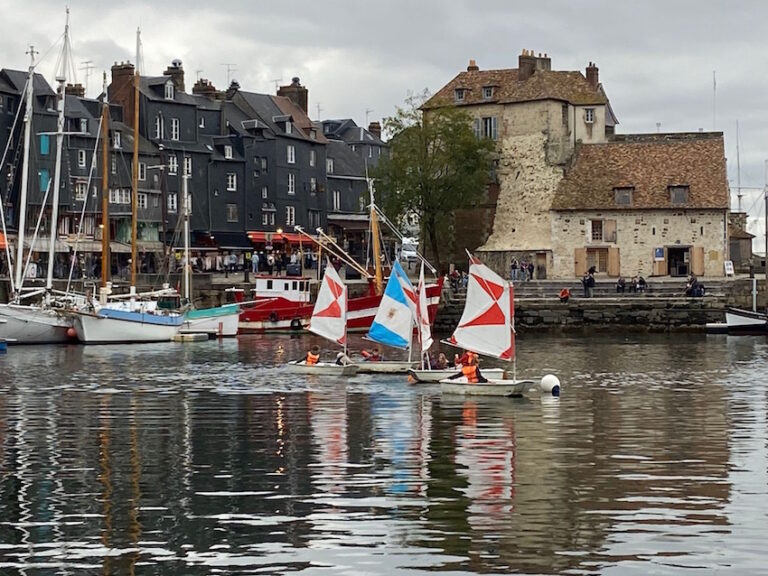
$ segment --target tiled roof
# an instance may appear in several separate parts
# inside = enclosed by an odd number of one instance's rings
[[[620,209],[729,209],[729,194],[722,132],[707,133],[648,134],[615,136],[609,143],[579,145],[567,174],[558,187],[552,206],[552,210]],[[671,203],[668,186],[689,186],[688,201],[682,206]],[[633,188],[631,206],[616,204],[614,188]]]
[[[518,79],[518,69],[502,69],[498,70],[477,70],[461,72],[422,106],[427,109],[448,105],[472,105],[490,103],[504,104],[551,99],[565,101],[575,105],[606,104],[607,100],[602,92],[591,87],[582,73],[578,71],[564,71],[536,70],[525,82]],[[483,99],[483,87],[494,87],[493,96],[489,99]],[[455,89],[465,89],[464,98],[459,104],[455,99]]]

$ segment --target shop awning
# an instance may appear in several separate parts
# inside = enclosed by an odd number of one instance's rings
[[[113,253],[132,253],[131,245],[119,242],[110,242],[110,251]]]
[[[164,245],[161,241],[138,240],[137,243],[137,247],[140,251],[151,252],[164,252]]]
[[[254,243],[266,243],[268,234],[269,233],[257,231],[248,231],[247,235],[250,241]]]
[[[102,249],[101,241],[89,239],[84,239],[77,241],[74,239],[68,239],[67,242],[68,247],[81,253],[101,253]]]
[[[210,232],[219,248],[229,250],[252,250],[253,246],[248,236],[243,232]]]
[[[273,235],[273,242],[278,242],[282,241],[283,243],[298,244],[305,243],[309,244],[317,241],[313,238],[310,238],[301,234],[295,233],[285,233],[277,234],[277,233]]]
[[[0,232],[0,249],[4,249],[7,247],[7,243],[5,235]]]
[[[48,252],[49,249],[50,237],[38,237],[35,242],[34,249],[35,252]],[[55,242],[54,252],[69,252],[69,247],[66,242],[57,239]],[[32,243],[30,238],[25,238],[24,243],[25,249],[30,249]]]

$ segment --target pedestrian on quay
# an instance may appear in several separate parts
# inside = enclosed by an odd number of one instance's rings
[[[517,259],[513,258],[510,266],[511,270],[510,271],[511,279],[513,282],[518,280],[518,273],[519,263]]]

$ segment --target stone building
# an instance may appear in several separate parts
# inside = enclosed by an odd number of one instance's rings
[[[454,255],[461,255],[464,249],[522,255],[534,254],[542,271],[552,266],[551,218],[549,210],[558,184],[577,143],[604,143],[618,123],[599,80],[597,66],[590,62],[585,72],[552,70],[550,57],[525,50],[519,57],[517,69],[481,70],[473,59],[466,68],[423,105],[424,112],[444,106],[458,106],[473,118],[475,131],[478,137],[495,139],[498,144],[495,170],[485,201],[456,217]]]
[[[729,193],[722,133],[706,133],[645,134],[614,136],[607,143],[579,145],[564,178],[558,183],[551,205],[552,277],[581,276],[593,265],[600,274],[613,277],[638,275],[649,276],[723,275],[725,257],[727,253]]]

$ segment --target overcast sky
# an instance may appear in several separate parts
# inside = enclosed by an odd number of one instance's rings
[[[274,93],[276,78],[286,85],[296,75],[309,90],[311,118],[327,118],[352,117],[360,124],[376,119],[390,115],[410,92],[437,91],[475,58],[482,69],[515,68],[522,48],[549,54],[554,70],[583,70],[590,60],[598,64],[601,79],[620,122],[620,133],[662,131],[724,130],[734,208],[736,204],[737,164],[736,122],[740,128],[741,186],[755,188],[744,190],[743,208],[755,216],[763,214],[762,192],[768,155],[766,102],[768,93],[768,1],[648,0],[637,2],[578,0],[481,0],[383,0],[375,3],[362,0],[264,0],[125,2],[118,6],[105,1],[73,0],[69,3],[74,56],[78,69],[89,59],[95,67],[88,81],[88,95],[97,95],[103,74],[115,61],[134,60],[136,27],[141,26],[145,75],[160,75],[174,58],[182,59],[189,91],[197,76],[210,79],[218,89],[227,87],[227,63],[235,68],[230,74],[245,90]],[[22,4],[21,0],[0,0],[3,18],[0,40],[0,67],[24,69],[28,66],[27,47],[31,42],[41,53],[40,71],[50,80],[59,48],[49,49],[61,36],[65,19],[65,4],[43,0]],[[763,222],[752,223],[749,230],[763,236]],[[85,84],[85,71],[79,70],[77,80]],[[716,75],[716,93],[713,89],[713,71]]]

